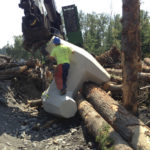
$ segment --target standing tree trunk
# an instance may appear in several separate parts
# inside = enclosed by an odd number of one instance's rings
[[[137,109],[137,102],[138,82],[137,80],[138,76],[138,72],[142,71],[141,70],[141,60],[140,41],[140,5],[139,0],[123,0],[123,16],[122,23],[123,27],[122,34],[122,55],[123,75],[123,103],[125,107],[129,110],[134,113],[136,113]]]

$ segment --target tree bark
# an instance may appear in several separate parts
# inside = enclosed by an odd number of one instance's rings
[[[123,104],[126,108],[134,113],[136,113],[137,109],[137,100],[138,86],[138,82],[137,80],[138,76],[138,72],[142,71],[141,70],[141,60],[140,41],[140,5],[139,0],[123,0],[123,14],[122,23],[123,27],[122,32],[122,52],[123,76]]]
[[[111,97],[104,91],[97,86],[92,83],[85,83],[82,89],[83,93],[86,98],[94,107],[97,112],[115,129],[124,139],[130,143],[133,148],[134,149],[139,150],[137,149],[144,150],[150,150],[150,130],[144,123],[139,120],[134,116],[130,113],[121,105]]]
[[[90,103],[83,99],[80,93],[78,93],[78,95],[76,99],[78,106],[78,110],[81,116],[84,121],[85,125],[88,130],[88,131],[96,140],[96,136],[97,137],[105,136],[106,134],[108,141],[110,138],[113,142],[111,143],[114,148],[114,150],[132,150],[132,149],[122,138],[118,133],[114,131],[114,130],[101,116],[93,107]],[[107,147],[107,144],[105,143],[101,143],[102,141],[101,137],[99,140],[100,146],[101,149],[103,145]],[[105,127],[109,127],[108,131],[107,132],[104,136],[104,131]],[[103,131],[103,136],[102,133],[99,131]]]

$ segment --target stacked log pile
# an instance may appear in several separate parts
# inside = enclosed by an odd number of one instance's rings
[[[50,79],[51,74],[48,69],[49,68],[44,68],[40,61],[38,60],[29,60],[25,62],[16,62],[6,61],[2,63],[1,62],[0,64],[0,80],[8,80],[13,78],[16,77],[26,76],[32,78],[47,78],[49,77]],[[2,60],[0,56],[0,63]]]
[[[78,106],[78,111],[85,123],[85,125],[89,132],[95,139],[99,144],[99,149],[118,150],[133,150],[131,149],[139,150],[150,150],[150,128],[141,121],[136,117],[129,112],[122,106],[120,101],[118,101],[113,96],[114,92],[117,95],[122,94],[122,76],[121,57],[121,53],[114,46],[111,50],[99,56],[96,56],[96,58],[107,71],[111,74],[111,81],[102,85],[97,85],[94,83],[88,82],[84,84],[81,91],[77,93],[76,99]],[[22,63],[15,62],[11,62],[10,59],[6,59],[2,58],[6,61],[0,65],[0,80],[11,80],[15,78],[22,80],[27,79],[24,81],[30,80],[34,81],[34,84],[40,83],[39,88],[42,86],[41,91],[43,92],[49,84],[51,79],[52,79],[52,75],[48,68],[44,67],[38,60],[30,60],[26,62],[20,62]],[[140,90],[142,91],[150,87],[146,84],[150,82],[150,66],[148,65],[148,61],[150,62],[149,58],[143,60],[142,70],[139,74],[139,81],[141,82],[141,86]],[[36,101],[27,101],[32,106],[41,105],[41,98]],[[44,88],[43,86],[44,82]]]
[[[40,98],[43,91],[49,86],[50,82],[52,79],[52,74],[49,70],[47,66],[42,65],[40,61],[38,60],[33,60],[33,59],[23,62],[15,62],[6,56],[0,56],[0,81],[5,82],[6,82],[6,80],[11,82],[11,86],[16,96],[15,97],[21,96],[22,98],[23,99],[28,96],[26,99],[27,102],[27,99],[31,99],[36,97],[38,99]]]
[[[78,92],[76,99],[78,106],[78,110],[85,123],[85,125],[91,135],[92,135],[98,140],[100,148],[98,149],[112,149],[116,150],[120,149],[125,150],[132,149],[139,150],[137,149],[146,150],[150,150],[150,128],[147,126],[140,120],[135,116],[129,112],[122,106],[121,101],[117,101],[116,97],[113,97],[113,94],[118,95],[122,95],[122,73],[121,58],[121,54],[114,46],[111,50],[99,56],[95,57],[100,64],[111,74],[111,81],[102,85],[97,85],[93,83],[88,82],[83,84],[82,91]],[[142,72],[139,72],[139,78],[140,86],[139,93],[140,93],[139,97],[143,100],[142,93],[145,89],[149,89],[150,86],[146,85],[150,83],[150,58],[145,58],[142,63]],[[119,100],[123,99],[121,96]]]

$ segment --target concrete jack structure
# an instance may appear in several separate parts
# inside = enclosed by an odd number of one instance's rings
[[[84,82],[88,81],[92,81],[98,84],[101,84],[110,80],[110,76],[106,71],[96,60],[93,56],[83,49],[79,47],[67,42],[63,40],[61,40],[61,44],[68,46],[76,53],[72,54],[70,60],[71,60],[69,72],[67,82],[67,90],[66,95],[61,96],[58,89],[56,87],[55,81],[52,81],[52,82],[48,89],[43,93],[42,97],[44,110],[49,113],[65,118],[69,118],[73,117],[76,113],[77,109],[77,106],[75,101],[73,98],[78,90],[79,90]],[[48,45],[50,44],[50,46],[47,46],[53,48],[52,43],[51,41]]]

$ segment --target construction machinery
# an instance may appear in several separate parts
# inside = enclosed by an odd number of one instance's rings
[[[24,41],[23,42],[23,47],[27,50],[31,52],[35,52],[38,48],[44,56],[45,55],[48,54],[44,50],[47,42],[53,37],[51,36],[58,36],[64,39],[64,34],[62,26],[61,15],[57,12],[55,2],[54,0],[20,0],[20,2],[19,7],[23,9],[24,11],[24,15],[22,18],[22,29]],[[71,6],[66,6],[62,7],[62,9],[64,21],[66,32],[67,40],[72,43],[78,46],[82,47],[83,45],[83,41],[79,23],[77,8],[75,5],[69,5]]]
[[[69,43],[65,41],[66,40],[61,39],[61,43],[66,46],[70,47],[74,52],[70,57],[70,68],[68,76],[67,85],[67,90],[65,95],[61,96],[58,89],[56,88],[56,84],[53,79],[51,84],[46,91],[42,94],[42,101],[44,110],[54,115],[66,118],[71,118],[76,114],[77,110],[77,106],[74,97],[85,81],[91,81],[99,83],[107,82],[110,78],[110,76],[104,69],[95,59],[94,57],[82,48],[82,39],[78,37],[82,36],[81,35],[80,28],[77,13],[77,9],[74,4],[63,8],[64,20]],[[60,14],[56,10],[54,0],[21,0],[19,7],[23,8],[25,16],[23,18],[22,24],[22,28],[24,40],[24,48],[32,52],[35,50],[40,49],[43,54],[46,54],[46,52],[43,52],[48,44],[47,48],[52,46],[51,42],[47,42],[55,35],[58,36],[62,36],[63,34],[61,27],[62,24]]]
[[[43,46],[51,39],[53,35],[60,36],[60,35],[63,36],[62,25],[60,14],[57,12],[54,0],[20,0],[20,2],[19,7],[23,9],[24,11],[24,15],[22,18],[22,23],[23,41],[23,45],[25,49],[32,52],[33,51],[38,49]]]

